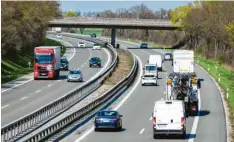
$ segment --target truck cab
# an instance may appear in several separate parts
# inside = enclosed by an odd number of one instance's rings
[[[186,114],[183,101],[177,100],[158,100],[160,101],[156,101],[152,115],[153,125],[153,136],[155,140],[159,135],[179,135],[182,137],[180,138],[185,138],[186,134]]]
[[[34,80],[41,79],[46,79],[44,78],[50,79],[54,79],[58,77],[60,72],[60,65],[61,67],[60,57],[61,55],[60,46],[39,46],[41,47],[36,47],[34,51]]]

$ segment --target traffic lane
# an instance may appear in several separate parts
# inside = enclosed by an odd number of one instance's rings
[[[202,78],[205,80],[202,82],[201,95],[201,107],[199,121],[197,128],[195,142],[222,142],[226,142],[226,132],[225,115],[223,106],[221,96],[217,87],[210,77],[205,73],[205,71],[196,65],[196,66],[195,70],[198,76],[198,78]]]
[[[195,67],[195,71],[197,74],[198,78],[203,78],[204,80],[202,83],[202,87],[200,90],[201,107],[200,110],[200,117],[196,117],[195,119],[197,119],[196,121],[191,121],[194,123],[190,123],[186,122],[189,124],[189,128],[191,125],[193,129],[192,130],[186,132],[190,134],[186,137],[190,139],[190,141],[194,141],[201,142],[199,141],[216,142],[225,142],[226,140],[226,132],[225,115],[221,96],[219,91],[217,87],[213,81],[206,73],[202,68],[197,65]],[[169,61],[168,67],[171,66],[171,61]],[[195,117],[190,117],[186,120],[190,120],[190,118],[194,118]],[[158,50],[154,50],[155,53]],[[209,90],[209,93],[207,93],[207,90]],[[203,127],[206,126],[208,127]]]
[[[110,57],[107,56],[105,51],[103,49],[100,51],[91,51],[91,52],[90,56],[102,56],[103,64],[102,68],[90,68],[88,63],[89,62],[85,62],[88,64],[83,64],[83,66],[79,67],[83,73],[84,78],[84,82],[80,83],[73,82],[67,83],[66,79],[67,73],[64,72],[64,79],[57,83],[53,85],[49,86],[47,86],[39,92],[36,92],[25,97],[28,97],[26,98],[16,100],[9,106],[6,108],[2,109],[2,125],[5,125],[36,110],[41,107],[59,98],[65,94],[70,92],[72,90],[79,87],[80,85],[84,83],[95,75],[102,70],[103,70],[105,63],[106,65],[109,57],[109,64],[110,62]],[[85,50],[92,50],[90,49],[84,49],[82,52]],[[87,55],[86,60],[88,61],[88,57]]]
[[[165,87],[165,80],[166,76],[165,72],[159,72],[159,76],[163,79],[159,79],[158,82],[159,86],[144,86],[142,87],[140,83],[135,91],[134,89],[134,91],[132,95],[124,104],[119,110],[120,113],[123,114],[123,132],[111,133],[105,134],[108,132],[94,132],[92,133],[86,138],[83,141],[87,142],[96,140],[99,141],[110,141],[110,140],[115,142],[120,141],[135,141],[139,142],[146,141],[155,141],[153,138],[152,120],[151,118],[153,110],[154,105],[156,101],[162,99],[160,98],[165,98],[165,93],[164,95]],[[147,64],[147,60],[149,56],[149,54],[148,53],[141,50],[130,50],[141,59],[143,65]],[[165,62],[165,67],[167,66],[170,68],[165,68],[170,72],[172,71],[172,69],[169,62]],[[187,123],[192,123],[193,119],[192,118],[188,120],[187,119]],[[187,126],[187,130],[192,128],[188,126]],[[149,51],[151,53],[155,51]],[[175,140],[178,141],[182,141],[180,140]]]
[[[203,77],[205,79],[203,83],[202,81],[201,96],[201,110],[200,115],[202,116],[195,118],[199,121],[196,121],[192,123],[188,123],[188,120],[189,120],[194,117],[190,117],[187,120],[187,126],[189,126],[194,125],[192,130],[187,129],[187,133],[188,133],[192,134],[190,135],[186,136],[190,138],[189,142],[198,141],[196,142],[205,141],[211,142],[214,141],[221,142],[226,141],[226,132],[225,119],[225,115],[221,97],[218,89],[215,84],[211,79],[205,72],[204,70],[199,67],[196,66],[195,69],[199,79]],[[127,42],[118,40],[117,42],[121,44],[126,45],[129,47],[133,47],[137,45],[136,43]],[[124,48],[126,47],[120,46],[120,48]],[[168,66],[172,66],[169,63]],[[209,93],[206,93],[208,89]],[[145,50],[146,51],[149,49]]]
[[[106,132],[94,132],[92,133],[86,138],[83,141],[87,142],[96,140],[97,141],[130,141],[142,141],[146,138],[141,136],[139,133],[140,132],[142,128],[148,129],[147,125],[153,123],[149,120],[152,114],[153,108],[155,101],[160,100],[160,99],[165,97],[164,92],[165,77],[165,73],[161,72],[159,72],[159,76],[160,76],[164,79],[159,79],[158,82],[159,86],[145,86],[141,87],[141,82],[134,91],[132,95],[124,104],[119,110],[120,113],[123,114],[123,129],[125,129],[121,132],[114,133],[110,133],[106,134]],[[147,63],[148,56],[148,52],[143,52],[139,50],[131,50],[132,52],[138,56],[141,60],[143,64],[143,65]],[[152,129],[152,125],[150,125],[149,129]]]
[[[33,80],[29,83],[24,85],[19,88],[15,88],[4,93],[4,95],[2,98],[2,106],[5,106],[11,104],[11,101],[19,100],[20,99],[24,97],[25,97],[25,95],[31,94],[39,91],[45,88],[49,85],[50,86],[55,83],[57,83],[53,80]],[[91,57],[91,50],[87,50],[71,48],[67,48],[68,52],[66,52],[66,55],[68,59],[71,59],[69,64],[70,64],[69,68],[75,68],[75,69],[80,66],[87,62],[88,59],[85,57]],[[76,46],[77,42],[82,40],[77,39],[64,37],[64,40],[67,42],[72,43],[73,46]],[[64,79],[64,76],[68,73],[64,74],[61,70],[59,79],[58,77],[59,80]],[[90,46],[93,44],[89,42],[84,42],[86,43],[86,45]],[[76,55],[77,54],[78,59],[74,58],[75,57],[71,58],[71,57]],[[48,37],[50,37],[55,38],[52,36],[48,35]],[[71,55],[72,54],[74,55]]]

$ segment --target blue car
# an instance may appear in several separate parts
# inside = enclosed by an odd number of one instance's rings
[[[101,110],[103,111],[99,111],[95,117],[94,123],[95,127],[95,131],[99,131],[100,128],[111,128],[119,130],[122,130],[122,118],[121,120],[122,115],[120,115],[117,111],[107,110]]]
[[[89,65],[90,67],[97,66],[100,68],[101,66],[101,59],[98,57],[92,57],[89,61]]]
[[[148,48],[148,44],[146,43],[141,43],[140,48]]]

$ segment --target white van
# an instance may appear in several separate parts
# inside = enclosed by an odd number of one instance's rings
[[[143,69],[144,71],[144,73],[154,73],[157,77],[158,80],[158,70],[156,65],[154,64],[146,64]]]
[[[180,138],[185,138],[186,134],[186,114],[183,101],[179,100],[160,100],[155,102],[154,110],[152,115],[153,125],[153,135],[154,139],[156,139],[158,135],[167,135],[171,134],[175,135],[179,135],[182,137]]]
[[[156,65],[159,71],[160,69],[162,71],[163,70],[162,65],[163,62],[162,59],[161,55],[150,55],[149,58],[149,62],[148,60],[149,64],[156,64]]]

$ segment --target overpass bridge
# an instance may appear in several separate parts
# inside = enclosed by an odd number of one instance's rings
[[[115,48],[116,29],[142,29],[161,30],[176,30],[180,28],[180,26],[179,25],[175,25],[170,22],[170,20],[154,19],[144,19],[116,18],[105,18],[87,17],[68,17],[60,19],[55,19],[49,22],[48,26],[51,27],[73,28],[110,28],[111,30],[111,43]]]

